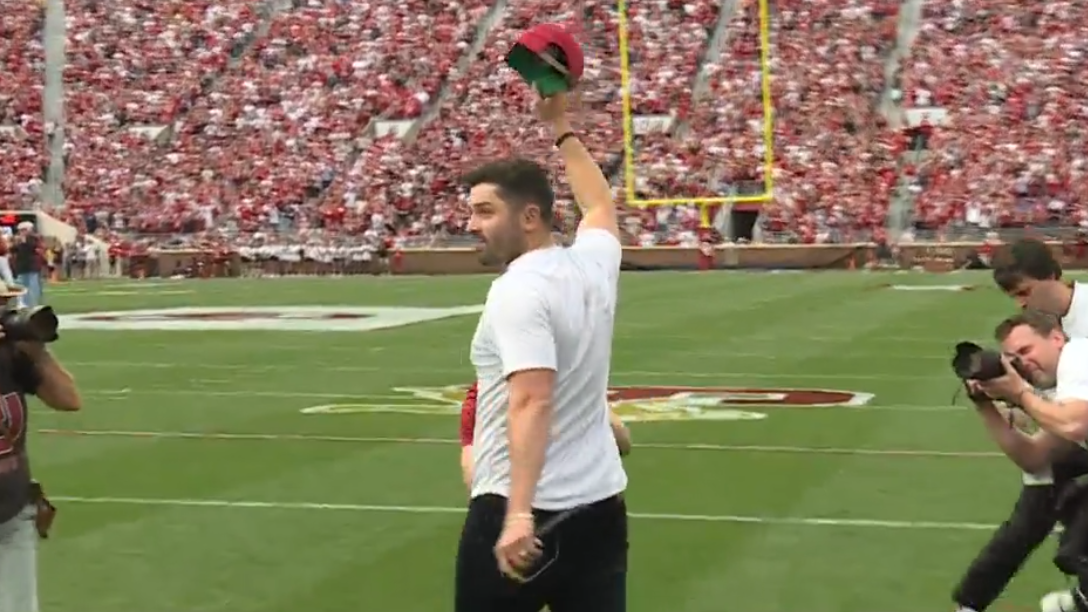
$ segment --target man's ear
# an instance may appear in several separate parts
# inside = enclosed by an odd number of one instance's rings
[[[526,225],[531,225],[535,223],[542,223],[543,221],[542,211],[538,205],[529,203],[524,206],[521,213],[523,222]]]

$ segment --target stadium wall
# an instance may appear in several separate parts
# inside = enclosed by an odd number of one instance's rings
[[[836,245],[726,245],[713,248],[713,270],[829,270],[860,269],[878,261],[878,249],[873,243]],[[394,259],[395,273],[415,275],[475,274],[493,273],[498,270],[481,265],[475,249],[407,249]],[[921,243],[901,246],[887,262],[901,268],[921,267],[933,271],[948,271],[965,267],[973,256],[982,250],[983,243],[963,242],[959,243]],[[628,270],[690,270],[699,269],[701,254],[698,248],[657,247],[653,248],[625,248],[623,265]],[[132,258],[129,265],[133,275],[165,276],[178,269],[208,258],[210,254],[197,251],[170,251],[160,250]],[[1065,267],[1071,269],[1088,269],[1088,249],[1066,243],[1048,242]],[[235,254],[226,258],[216,267],[215,276],[241,276],[246,267],[254,264]],[[296,264],[284,264],[292,274],[324,274],[321,262],[304,261]],[[369,269],[348,267],[343,273],[368,273]]]

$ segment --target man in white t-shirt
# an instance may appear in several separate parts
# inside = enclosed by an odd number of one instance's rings
[[[546,606],[553,612],[624,612],[626,608],[627,512],[622,495],[628,481],[611,428],[607,393],[621,252],[611,186],[568,122],[565,93],[539,101],[538,116],[552,130],[572,191],[584,215],[571,247],[556,244],[552,235],[554,194],[545,168],[525,159],[508,159],[487,164],[465,175],[472,215],[468,228],[481,238],[480,259],[505,269],[491,285],[471,346],[470,356],[477,373],[477,409],[474,433],[471,499],[457,557],[455,612],[536,612]]]
[[[990,397],[1020,407],[1039,425],[1041,431],[1032,436],[1021,436],[1017,441],[1019,455],[1049,457],[1072,444],[1083,446],[1088,437],[1088,337],[1069,337],[1062,329],[1059,318],[1050,313],[1029,309],[1002,322],[995,333],[1005,353],[1018,360],[1027,380],[1016,371],[1006,356],[1006,375],[990,381],[978,382],[976,386]],[[1083,595],[1088,592],[1088,565],[1083,562],[1088,543],[1079,541],[1083,530],[1070,528],[1068,517],[1074,516],[1067,511],[1063,517],[1067,529],[1056,560],[1065,572],[1077,575],[1079,586],[1064,594],[1054,593],[1043,600],[1044,609],[1088,612],[1088,600]],[[1077,515],[1083,502],[1075,502],[1070,509]],[[1041,394],[1034,389],[1054,389],[1053,394]]]
[[[993,275],[996,285],[1022,307],[1050,312],[1060,318],[1062,327],[1066,334],[1072,337],[1088,337],[1088,288],[1084,283],[1062,281],[1063,271],[1049,245],[1037,240],[1022,239],[1002,249],[996,254]]]
[[[1053,452],[1036,452],[1040,447],[1022,443],[1022,439],[1048,435],[1036,433],[1037,427],[1021,411],[1000,409],[985,397],[976,400],[976,409],[989,435],[1006,455],[1023,470],[1023,486],[1010,514],[972,561],[953,593],[958,612],[983,612],[997,599],[1034,551],[1047,539],[1060,519],[1056,503],[1060,495],[1078,477],[1088,473],[1088,451],[1071,444],[1058,445]],[[1061,282],[1062,270],[1049,246],[1039,241],[1026,239],[1002,247],[995,255],[993,277],[995,284],[1022,308],[1042,309],[1061,317],[1061,326],[1069,337],[1088,336],[1088,289],[1077,290],[1076,285]]]

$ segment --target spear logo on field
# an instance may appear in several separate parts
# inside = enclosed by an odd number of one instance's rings
[[[845,391],[766,388],[664,386],[610,387],[609,402],[613,410],[625,421],[734,420],[758,420],[766,417],[765,413],[736,409],[739,407],[820,407],[865,405],[873,398],[872,394]],[[414,399],[426,403],[408,404],[344,404],[317,406],[304,409],[303,413],[316,414],[374,412],[401,412],[419,414],[458,414],[466,389],[463,385],[427,388],[394,388],[393,392],[406,394],[406,400]]]

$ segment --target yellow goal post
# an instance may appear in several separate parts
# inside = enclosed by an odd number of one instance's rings
[[[759,12],[761,94],[763,109],[763,134],[764,154],[762,162],[764,179],[764,190],[762,194],[712,197],[678,197],[645,199],[637,197],[635,185],[636,171],[634,160],[634,126],[631,99],[629,37],[627,13],[627,0],[618,0],[618,15],[624,151],[624,178],[627,205],[639,207],[670,206],[693,203],[701,208],[703,227],[710,226],[709,207],[725,204],[748,203],[764,203],[772,199],[773,191],[774,140],[773,105],[771,90],[769,11],[768,0],[758,0]],[[738,10],[745,10],[742,5]]]

